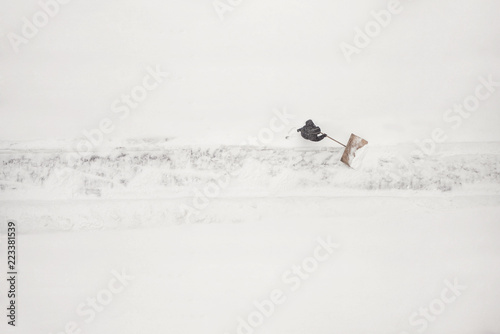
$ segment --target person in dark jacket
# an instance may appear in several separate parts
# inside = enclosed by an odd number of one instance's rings
[[[321,131],[320,127],[316,126],[313,122],[312,120],[307,120],[305,124],[306,125],[299,129],[297,129],[297,132],[301,132],[301,136],[305,139],[317,142],[322,140],[327,136],[326,134],[322,134]]]

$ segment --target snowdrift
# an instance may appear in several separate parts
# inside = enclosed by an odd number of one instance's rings
[[[56,145],[41,147],[3,145],[0,155],[0,194],[2,202],[1,219],[18,219],[24,221],[26,231],[50,229],[86,229],[157,224],[171,224],[206,221],[198,214],[217,201],[230,202],[242,198],[322,197],[367,196],[417,196],[498,195],[500,191],[500,143],[456,144],[443,145],[431,155],[414,154],[414,147],[404,145],[392,147],[367,147],[362,161],[355,170],[339,162],[343,148],[300,148],[233,146],[207,147],[170,147],[163,141],[138,141],[134,145],[128,143],[75,157],[75,152]],[[221,210],[208,222],[225,221],[221,215],[228,210]]]

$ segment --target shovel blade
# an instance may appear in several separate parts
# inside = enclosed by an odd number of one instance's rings
[[[341,159],[341,161],[350,167],[352,162],[356,155],[355,154],[357,150],[368,144],[368,141],[354,134],[351,134],[351,135],[345,149]]]

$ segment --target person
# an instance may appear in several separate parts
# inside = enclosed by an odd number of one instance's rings
[[[302,137],[305,139],[317,142],[323,140],[328,135],[321,133],[320,127],[316,126],[313,122],[312,120],[307,120],[305,124],[306,125],[299,129],[297,129],[297,132],[300,132]]]

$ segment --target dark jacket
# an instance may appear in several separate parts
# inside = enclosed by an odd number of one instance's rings
[[[320,127],[316,126],[313,122],[312,120],[307,120],[305,126],[299,129],[297,129],[297,132],[301,132],[302,137],[308,140],[316,141],[320,141],[321,140],[325,137],[324,135],[318,136],[322,133]]]

